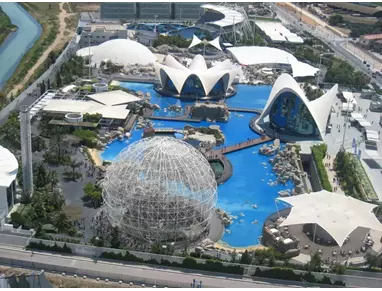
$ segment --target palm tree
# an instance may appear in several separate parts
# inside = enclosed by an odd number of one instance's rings
[[[51,186],[51,190],[53,193],[54,188],[58,185],[59,179],[56,171],[50,171],[49,174],[49,178]]]
[[[56,228],[58,232],[58,233],[62,233],[69,229],[71,225],[71,223],[68,218],[64,212],[57,212],[59,213],[55,213],[55,214],[53,217],[52,223]]]

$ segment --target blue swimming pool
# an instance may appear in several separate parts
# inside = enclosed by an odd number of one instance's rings
[[[227,155],[233,166],[233,176],[226,182],[218,187],[218,206],[237,218],[224,235],[222,241],[234,247],[244,247],[252,245],[257,245],[264,221],[270,214],[276,212],[276,208],[274,200],[278,195],[278,191],[292,188],[293,184],[271,186],[270,182],[276,179],[269,163],[269,157],[258,155],[258,146],[231,153]],[[257,134],[250,129],[249,122],[254,115],[250,113],[231,113],[228,123],[217,123],[221,128],[226,137],[225,147],[250,138],[258,138]],[[270,86],[260,86],[238,85],[238,92],[236,96],[226,100],[229,107],[233,107],[262,109],[267,101],[271,88]],[[162,97],[153,90],[152,84],[136,83],[126,83],[120,83],[123,87],[144,92],[150,92],[152,97],[151,101],[161,106],[161,110],[155,113],[159,116],[169,115],[164,110],[167,106],[179,102],[177,98]],[[134,129],[130,140],[115,141],[107,147],[101,155],[104,160],[113,160],[126,146],[141,138],[143,130]],[[173,121],[164,121],[156,120],[153,127],[171,127],[179,129],[183,129],[187,122]],[[200,123],[188,123],[195,126],[209,126],[211,122],[202,122]],[[182,102],[181,105],[192,104],[192,102]],[[253,204],[257,204],[257,209],[253,208]]]

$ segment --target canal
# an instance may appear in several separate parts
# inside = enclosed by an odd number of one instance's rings
[[[17,31],[11,34],[0,46],[0,90],[3,86],[12,75],[23,57],[39,38],[43,29],[38,22],[22,7],[16,3],[6,3],[2,2],[0,5],[2,9],[9,17],[12,23],[18,27]]]

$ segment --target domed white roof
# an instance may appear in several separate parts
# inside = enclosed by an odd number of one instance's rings
[[[154,63],[157,60],[155,56],[148,48],[141,44],[135,41],[127,39],[113,39],[105,42],[97,46],[91,46],[90,49],[91,59],[92,63],[99,65],[103,61],[109,59],[111,62],[126,65],[135,64],[146,65]],[[85,57],[89,56],[89,47],[85,47],[77,51],[77,55]]]
[[[9,186],[16,178],[18,167],[18,162],[15,156],[7,149],[1,146],[0,147],[0,186],[5,187],[9,187]]]

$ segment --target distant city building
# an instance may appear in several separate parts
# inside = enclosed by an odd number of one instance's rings
[[[7,149],[1,146],[0,147],[0,215],[4,214],[3,218],[8,214],[8,210],[14,205],[14,201],[16,193],[16,178],[18,170],[18,162],[15,156]]]
[[[118,24],[106,23],[102,24],[90,24],[82,28],[80,43],[80,47],[85,47],[89,46],[98,45],[112,39],[127,39],[127,29],[123,26]]]
[[[122,2],[120,3],[101,3],[100,8],[100,15],[101,19],[136,20],[134,19],[153,20],[157,19],[162,20],[197,20],[203,12],[203,10],[200,6],[204,3],[180,2],[181,3],[170,2],[129,2],[131,3]]]
[[[107,2],[105,3],[101,3],[100,8],[100,15],[101,19],[133,19],[137,18],[136,2],[121,2],[115,3]]]

